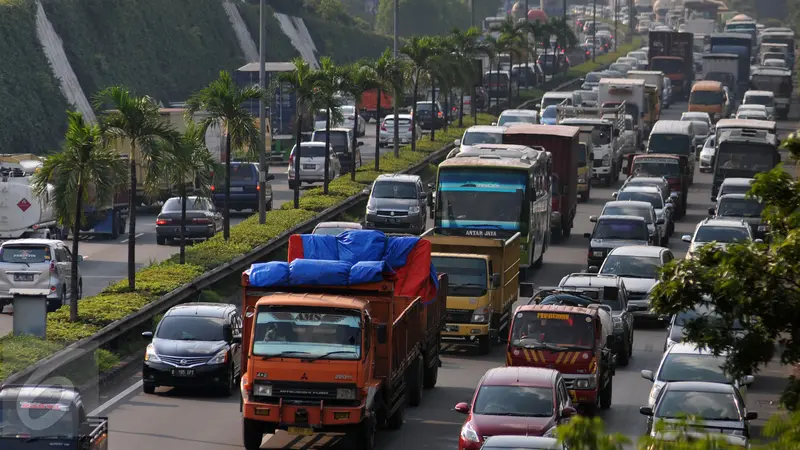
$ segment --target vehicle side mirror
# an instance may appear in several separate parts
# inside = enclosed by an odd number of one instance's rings
[[[759,244],[763,244],[764,243],[763,239],[755,239],[754,242]]]
[[[385,344],[387,341],[387,328],[385,324],[377,324],[376,327],[376,338],[378,343],[381,344]]]
[[[427,183],[427,187],[431,192],[434,188],[434,184],[432,183]]]
[[[747,375],[742,379],[741,384],[742,385],[746,386],[754,383],[755,379],[755,377],[751,375]]]
[[[470,407],[468,403],[462,402],[455,405],[455,411],[460,413],[463,414],[468,414],[470,409]]]
[[[641,414],[647,416],[653,416],[653,410],[651,407],[647,406],[643,406],[639,408],[640,415]]]
[[[502,281],[501,274],[499,273],[493,273],[491,277],[491,282],[492,288],[498,288],[502,286]]]
[[[362,141],[358,141],[357,144],[358,147],[360,147],[364,145],[364,142]]]
[[[224,326],[223,324],[223,340],[227,342],[232,342],[233,338],[233,332],[232,328],[229,324],[225,324]]]
[[[641,370],[641,375],[644,379],[652,381],[654,380],[654,375],[652,371],[650,370]]]
[[[424,192],[420,192],[418,196],[419,199],[426,199],[428,196],[428,194]]]
[[[656,220],[656,224],[658,225],[662,225],[666,223],[665,222],[664,218],[659,218]]]
[[[692,237],[691,235],[683,235],[681,238],[682,241],[684,242],[691,243]]]
[[[84,257],[81,255],[77,255],[76,258],[79,263],[83,261]]]
[[[580,78],[579,81],[581,82],[585,82],[585,78]]]
[[[709,207],[708,210],[708,214],[712,216],[714,216],[716,212],[714,207]]]
[[[459,147],[461,144],[461,140],[459,139],[457,139],[453,141],[453,143],[455,147]]]
[[[591,233],[584,233],[584,238],[587,239],[591,239]]]
[[[592,223],[596,223],[598,219],[598,217],[593,215],[589,217],[589,221]]]
[[[599,273],[599,267],[595,266],[589,266],[587,272],[591,274],[598,273]]]
[[[569,418],[576,415],[578,411],[573,407],[567,406],[561,409],[561,417],[564,418]]]
[[[519,298],[532,298],[534,295],[534,284],[530,283],[520,282],[519,285]]]
[[[152,338],[153,336],[153,332],[151,331],[144,331],[146,332],[142,332],[141,336],[145,338]]]
[[[427,205],[432,208],[434,205],[434,199],[433,192],[428,191],[430,192],[427,193]]]
[[[612,194],[612,198],[616,199],[617,198],[619,193],[617,192],[613,192]]]
[[[749,421],[752,420],[756,420],[758,417],[758,413],[756,412],[747,412],[745,419]]]
[[[231,343],[236,344],[241,344],[242,342],[242,337],[239,333],[239,335],[234,335],[232,338]]]
[[[491,126],[492,125],[493,126],[497,126],[497,122],[492,122]]]

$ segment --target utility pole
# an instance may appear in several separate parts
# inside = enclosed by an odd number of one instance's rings
[[[469,6],[470,8],[470,28],[475,27],[475,17],[474,4],[474,0],[470,0]]]
[[[613,0],[614,4],[613,6],[614,16],[614,51],[617,52],[617,45],[619,37],[618,34],[618,24],[619,4],[619,0]]]
[[[393,143],[395,156],[399,156],[399,141],[398,137],[399,111],[399,103],[402,93],[394,92],[393,99],[393,115],[395,127]],[[399,0],[394,0],[393,29],[393,56],[396,60],[399,56],[399,49],[398,45],[399,37]],[[416,98],[412,100],[416,103]],[[375,150],[379,152],[380,148]],[[378,120],[382,120],[379,117]]]
[[[268,171],[266,157],[267,130],[265,109],[267,105],[263,96],[259,101],[259,117],[260,135],[262,140],[259,152],[259,221],[260,224],[265,224],[266,216],[266,180]],[[265,71],[266,58],[265,11],[265,6],[266,0],[260,0],[259,37],[260,42],[259,55],[260,66],[259,67],[259,83],[262,89],[266,89],[266,69]]]
[[[398,48],[399,16],[399,0],[394,0],[393,29],[393,55],[396,59],[398,56]]]
[[[596,22],[596,12],[597,0],[593,0],[593,21],[592,26],[593,24],[593,38],[592,57],[592,61],[595,62],[596,60],[596,46],[597,48],[596,33],[597,29]]]

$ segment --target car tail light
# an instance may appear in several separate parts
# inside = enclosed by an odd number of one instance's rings
[[[51,261],[50,264],[49,269],[51,273],[56,273],[56,266],[55,262]]]
[[[215,186],[213,184],[210,186],[210,189],[213,193],[215,190]]]
[[[413,127],[409,126],[408,130],[409,132],[413,131]]]
[[[256,190],[259,191],[260,191],[260,184],[257,184],[256,186]]]
[[[438,117],[441,118],[443,117],[443,113],[441,112],[442,111],[438,112]]]
[[[382,124],[380,128],[382,132],[383,131],[388,131],[388,130],[385,124]]]
[[[293,167],[294,158],[294,154],[292,152],[289,157],[289,164],[290,168]]]
[[[194,218],[193,220],[192,218],[192,223],[199,224],[210,224],[211,222],[211,220],[207,218]]]
[[[165,225],[171,223],[171,220],[169,219],[157,219],[156,224],[157,225]]]

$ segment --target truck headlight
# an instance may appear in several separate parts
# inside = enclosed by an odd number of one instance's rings
[[[145,360],[145,361],[156,362],[161,362],[160,358],[158,356],[155,351],[154,345],[153,344],[149,344],[146,349]]]
[[[229,350],[225,349],[219,352],[208,361],[207,364],[223,364],[227,362],[228,360],[228,351]]]
[[[254,387],[254,395],[259,396],[263,396],[268,397],[272,396],[272,386],[268,384],[256,384]]]
[[[610,166],[611,164],[611,156],[609,155],[605,155],[602,160],[602,165],[605,166]]]
[[[484,323],[488,322],[490,316],[491,310],[487,307],[480,307],[475,310],[471,318],[471,323]]]
[[[339,400],[356,400],[356,390],[353,388],[337,388],[336,398]]]
[[[575,384],[577,388],[585,389],[589,387],[589,381],[585,379],[578,379],[580,380],[576,380]]]
[[[622,329],[623,327],[623,323],[621,317],[613,317],[613,327],[615,330]]]

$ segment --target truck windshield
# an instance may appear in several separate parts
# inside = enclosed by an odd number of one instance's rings
[[[692,143],[693,137],[689,135],[679,134],[671,134],[660,133],[656,134],[651,134],[648,143],[648,153],[659,153],[688,156],[693,147]]]
[[[729,44],[721,45],[716,45],[712,44],[711,53],[722,53],[733,54],[741,56],[743,55],[747,55],[749,51],[749,47],[742,45],[733,45]]]
[[[730,88],[734,87],[735,81],[733,74],[724,72],[709,72],[704,79],[710,81],[717,81]]]
[[[502,133],[474,132],[467,131],[463,136],[462,145],[466,145],[468,146],[480,144],[502,144]]]
[[[272,305],[258,308],[255,326],[253,344],[253,354],[257,356],[273,356],[285,354],[289,357],[301,357],[305,358],[324,357],[330,359],[358,360],[361,354],[361,316],[355,311],[321,307],[283,306]]]
[[[777,96],[788,97],[791,95],[793,89],[791,76],[761,75],[757,74],[752,76],[751,83],[753,88],[760,90],[775,92]]]
[[[724,95],[722,91],[692,91],[690,97],[689,103],[696,105],[720,105],[723,103]]]
[[[632,173],[635,176],[662,176],[666,178],[671,178],[680,176],[680,167],[678,161],[673,159],[665,158],[656,159],[656,158],[640,158],[634,162]]]
[[[485,295],[488,287],[487,284],[488,276],[486,260],[477,258],[466,258],[435,256],[431,259],[438,273],[448,273],[448,296],[458,296],[479,297]]]
[[[512,330],[512,345],[534,348],[539,345],[553,345],[568,348],[592,349],[594,342],[594,323],[587,315],[575,314],[527,311],[517,313],[514,318]]]
[[[479,227],[513,231],[520,231],[529,213],[529,202],[525,202],[527,190],[527,172],[517,170],[455,168],[440,171],[437,193],[438,199],[436,203],[435,226],[439,228],[462,228]]]
[[[718,151],[717,160],[718,167],[722,169],[745,170],[755,173],[765,172],[771,170],[774,166],[774,157],[773,152],[774,148],[769,146],[756,146],[752,144],[736,143],[728,143],[722,142]]]
[[[18,438],[22,436],[26,438],[45,437],[54,439],[61,438],[71,438],[77,435],[80,430],[73,418],[73,414],[68,405],[57,403],[41,403],[34,401],[25,401],[21,399],[13,401],[3,401],[0,407],[0,438]]]
[[[666,74],[674,74],[683,72],[684,68],[683,60],[679,59],[663,58],[653,58],[651,61],[651,70],[660,71]]]

